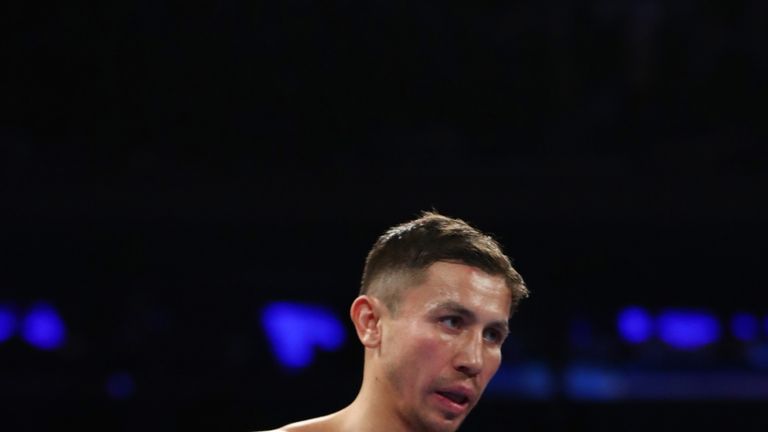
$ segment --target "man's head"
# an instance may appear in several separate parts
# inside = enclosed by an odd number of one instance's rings
[[[459,219],[450,218],[433,212],[424,212],[418,219],[395,226],[386,231],[377,241],[367,256],[361,286],[360,294],[373,296],[381,300],[392,312],[396,312],[399,300],[404,290],[423,281],[427,267],[438,261],[460,263],[477,268],[490,275],[503,277],[510,292],[513,310],[522,298],[527,297],[528,291],[521,277],[515,270],[497,242],[493,239]]]
[[[358,335],[366,350],[364,393],[378,408],[378,415],[373,416],[372,421],[401,423],[405,429],[444,432],[454,432],[477,402],[501,362],[501,346],[508,333],[508,319],[515,304],[528,293],[523,282],[495,241],[461,221],[426,212],[420,219],[390,229],[375,244],[367,259],[361,295],[353,302],[350,313]]]

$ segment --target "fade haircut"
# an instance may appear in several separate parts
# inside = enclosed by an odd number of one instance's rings
[[[435,212],[423,212],[419,218],[393,227],[380,236],[367,256],[362,279],[360,294],[368,294],[380,299],[392,313],[396,313],[399,300],[404,290],[424,281],[428,267],[438,261],[459,263],[475,267],[490,275],[503,277],[511,294],[513,312],[520,300],[528,296],[528,290],[522,278],[512,266],[510,259],[504,254],[500,246],[494,239],[474,228],[462,220],[444,216]]]

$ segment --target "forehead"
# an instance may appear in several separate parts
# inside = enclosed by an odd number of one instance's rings
[[[416,313],[421,311],[428,310],[447,302],[457,303],[479,315],[487,315],[489,319],[508,319],[511,306],[511,293],[503,276],[490,275],[477,268],[463,264],[439,261],[434,263],[426,269],[424,276],[417,285],[405,291],[401,304],[402,309]]]

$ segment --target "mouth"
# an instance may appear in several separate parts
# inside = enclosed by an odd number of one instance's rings
[[[467,391],[450,389],[451,390],[439,390],[435,391],[435,395],[438,402],[443,409],[452,416],[456,416],[467,413],[471,404],[471,398]]]
[[[437,391],[436,393],[441,396],[451,401],[456,404],[461,405],[465,405],[469,403],[469,398],[465,395],[461,393],[446,391]]]

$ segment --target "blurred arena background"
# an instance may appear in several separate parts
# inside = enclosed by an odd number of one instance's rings
[[[768,3],[759,1],[667,2],[644,0],[417,4],[404,2],[228,2],[203,5],[148,2],[34,4],[15,1],[2,6],[3,57],[0,131],[3,195],[0,289],[0,430],[245,431],[268,428],[339,409],[353,399],[360,381],[363,354],[347,320],[347,308],[356,294],[366,252],[383,229],[433,208],[496,234],[533,291],[514,318],[501,369],[462,431],[768,430],[768,296],[765,289],[768,152],[765,145],[768,60]]]

